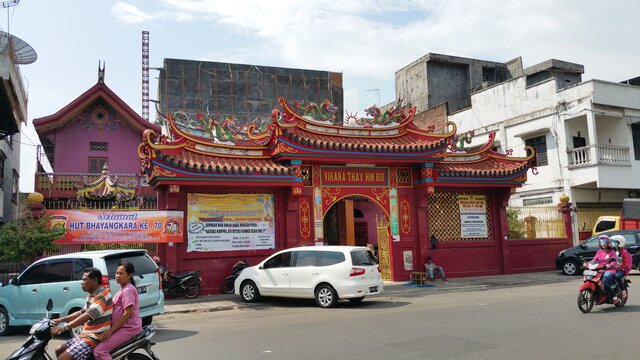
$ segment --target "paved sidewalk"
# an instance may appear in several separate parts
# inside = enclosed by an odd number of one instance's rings
[[[579,277],[564,276],[558,271],[549,271],[521,274],[487,276],[460,278],[454,278],[447,281],[437,280],[428,287],[407,286],[402,282],[393,282],[385,281],[383,297],[417,297],[449,292],[474,291],[508,287],[525,286],[572,281]],[[243,302],[240,297],[232,294],[206,295],[193,299],[165,299],[165,314],[170,314],[194,312],[208,312],[269,305],[263,302],[251,303]]]

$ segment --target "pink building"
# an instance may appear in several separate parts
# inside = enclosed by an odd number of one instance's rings
[[[98,180],[106,164],[113,179],[117,175],[120,182],[138,182],[140,163],[137,153],[143,131],[149,129],[160,132],[160,127],[144,120],[104,83],[104,73],[100,70],[98,82],[77,98],[54,114],[32,120],[42,144],[42,149],[53,169],[53,174],[37,173],[36,178],[35,190],[45,195],[45,203],[57,200],[62,200],[77,197],[77,184],[84,179],[90,182]],[[141,191],[145,197],[155,198],[155,193],[145,186]],[[43,170],[39,157],[39,172]]]

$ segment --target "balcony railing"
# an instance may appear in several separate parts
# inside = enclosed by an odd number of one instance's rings
[[[76,186],[82,183],[84,178],[88,182],[93,182],[101,178],[101,173],[35,173],[35,191],[43,194],[45,198],[75,198],[77,194]],[[118,177],[119,184],[134,185],[138,183],[138,176],[131,174],[111,174],[112,178]],[[140,195],[144,197],[155,197],[155,191],[144,183],[140,188]]]
[[[567,150],[569,158],[569,168],[573,168],[598,165],[631,166],[630,153],[630,147],[607,145],[590,145],[584,147]]]

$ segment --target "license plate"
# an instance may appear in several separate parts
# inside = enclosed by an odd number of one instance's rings
[[[137,290],[138,294],[143,294],[147,293],[147,286],[141,286],[143,287],[138,287]]]
[[[597,275],[597,271],[591,270],[584,270],[583,275],[589,276],[593,276]]]
[[[369,291],[370,293],[374,293],[378,292],[378,287],[376,286],[372,286],[374,287],[369,287]]]

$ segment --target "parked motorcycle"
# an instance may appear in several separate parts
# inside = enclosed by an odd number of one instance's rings
[[[623,294],[621,288],[616,281],[611,285],[614,292],[614,296],[618,297],[619,301],[615,303],[609,298],[604,290],[602,281],[606,268],[605,263],[593,263],[589,262],[584,265],[586,269],[583,272],[583,284],[581,285],[577,299],[577,304],[580,311],[584,313],[590,312],[595,305],[608,304],[612,304],[617,307],[623,307],[626,303],[628,299],[628,291]],[[626,278],[622,278],[628,288],[631,281]]]
[[[241,260],[237,262],[232,266],[232,275],[225,278],[223,282],[221,287],[221,291],[226,294],[230,294],[234,292],[234,287],[235,281],[241,272],[243,270],[249,266],[249,265],[245,260]]]
[[[23,345],[9,356],[6,360],[32,360],[53,359],[46,351],[49,342],[52,338],[51,330],[54,326],[50,318],[45,318],[32,326],[29,332],[30,335]],[[150,339],[156,334],[156,327],[144,327],[141,333],[113,350],[110,354],[114,360],[160,360],[151,349],[154,344]],[[53,307],[53,301],[49,299],[46,309],[50,312]],[[147,354],[139,353],[134,352],[140,349],[146,351]],[[93,360],[93,354],[89,359]]]
[[[200,271],[192,271],[175,274],[161,267],[162,279],[163,290],[166,296],[183,296],[190,299],[199,296],[203,282],[200,276]]]

